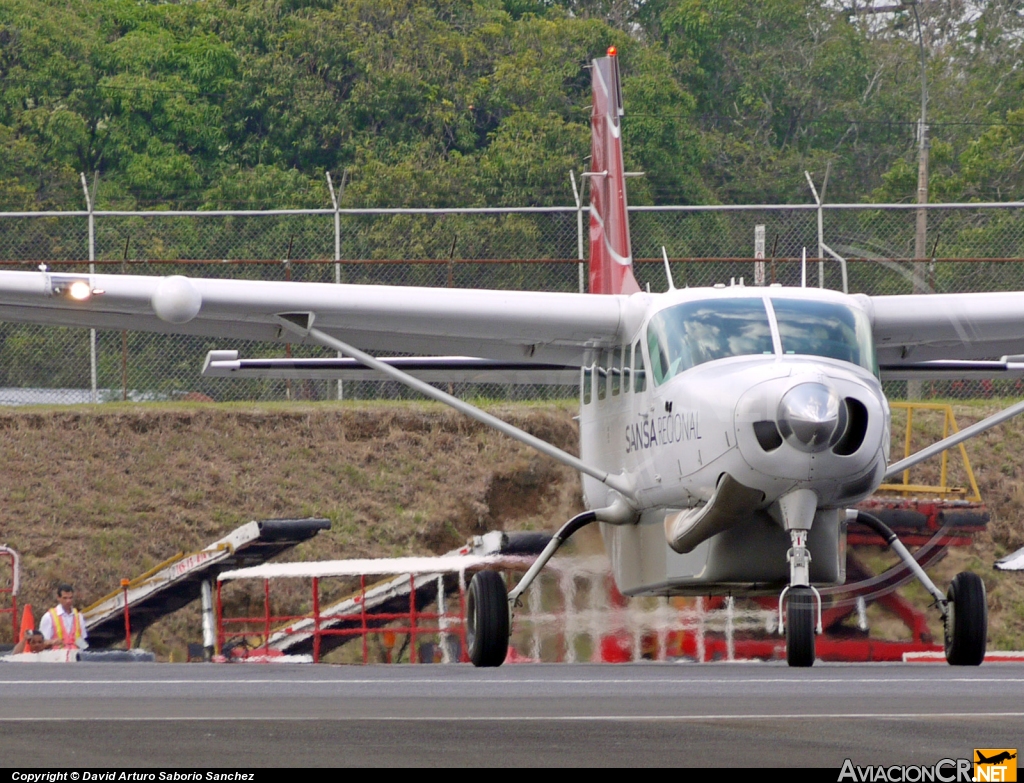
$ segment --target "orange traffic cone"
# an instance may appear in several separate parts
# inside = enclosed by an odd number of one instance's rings
[[[22,615],[19,638],[24,639],[28,631],[34,630],[34,617],[31,606],[30,604],[26,604]]]

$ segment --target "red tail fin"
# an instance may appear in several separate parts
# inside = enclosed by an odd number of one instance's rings
[[[623,113],[617,56],[610,50],[609,56],[593,60],[592,68],[593,102],[592,125],[592,169],[590,173],[591,208],[590,213],[590,263],[589,272],[590,292],[600,294],[631,294],[641,290],[633,275],[621,140],[620,118]]]

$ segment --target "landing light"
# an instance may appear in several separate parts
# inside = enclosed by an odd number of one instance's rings
[[[87,277],[55,276],[50,276],[50,291],[52,295],[64,297],[73,301],[82,302],[86,301],[95,295],[104,294],[103,290],[92,286],[90,281]]]
[[[89,298],[92,294],[92,290],[87,282],[80,280],[72,283],[67,292],[70,298],[79,301],[83,301]]]

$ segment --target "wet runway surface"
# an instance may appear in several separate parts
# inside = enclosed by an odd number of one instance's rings
[[[940,664],[818,665],[798,671],[779,664],[517,665],[483,671],[467,666],[357,666],[106,664],[67,665],[0,664],[0,755],[9,766],[38,764],[43,748],[61,747],[61,753],[46,755],[70,766],[103,766],[432,765],[545,765],[840,766],[847,757],[855,764],[933,764],[943,758],[970,758],[973,748],[1024,746],[1024,664],[991,664],[976,668],[955,668]]]

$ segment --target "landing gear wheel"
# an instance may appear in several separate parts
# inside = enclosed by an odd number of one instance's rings
[[[787,596],[786,619],[786,642],[787,661],[790,667],[809,667],[813,665],[815,657],[816,599],[809,587],[790,588]]]
[[[987,608],[986,593],[983,581],[975,573],[963,572],[956,575],[947,592],[948,599],[944,638],[946,659],[950,665],[980,665],[984,660],[986,649],[987,625]]]
[[[470,660],[476,667],[498,667],[504,662],[507,654],[510,633],[508,595],[502,576],[495,571],[480,571],[472,579],[467,596],[466,637]]]

